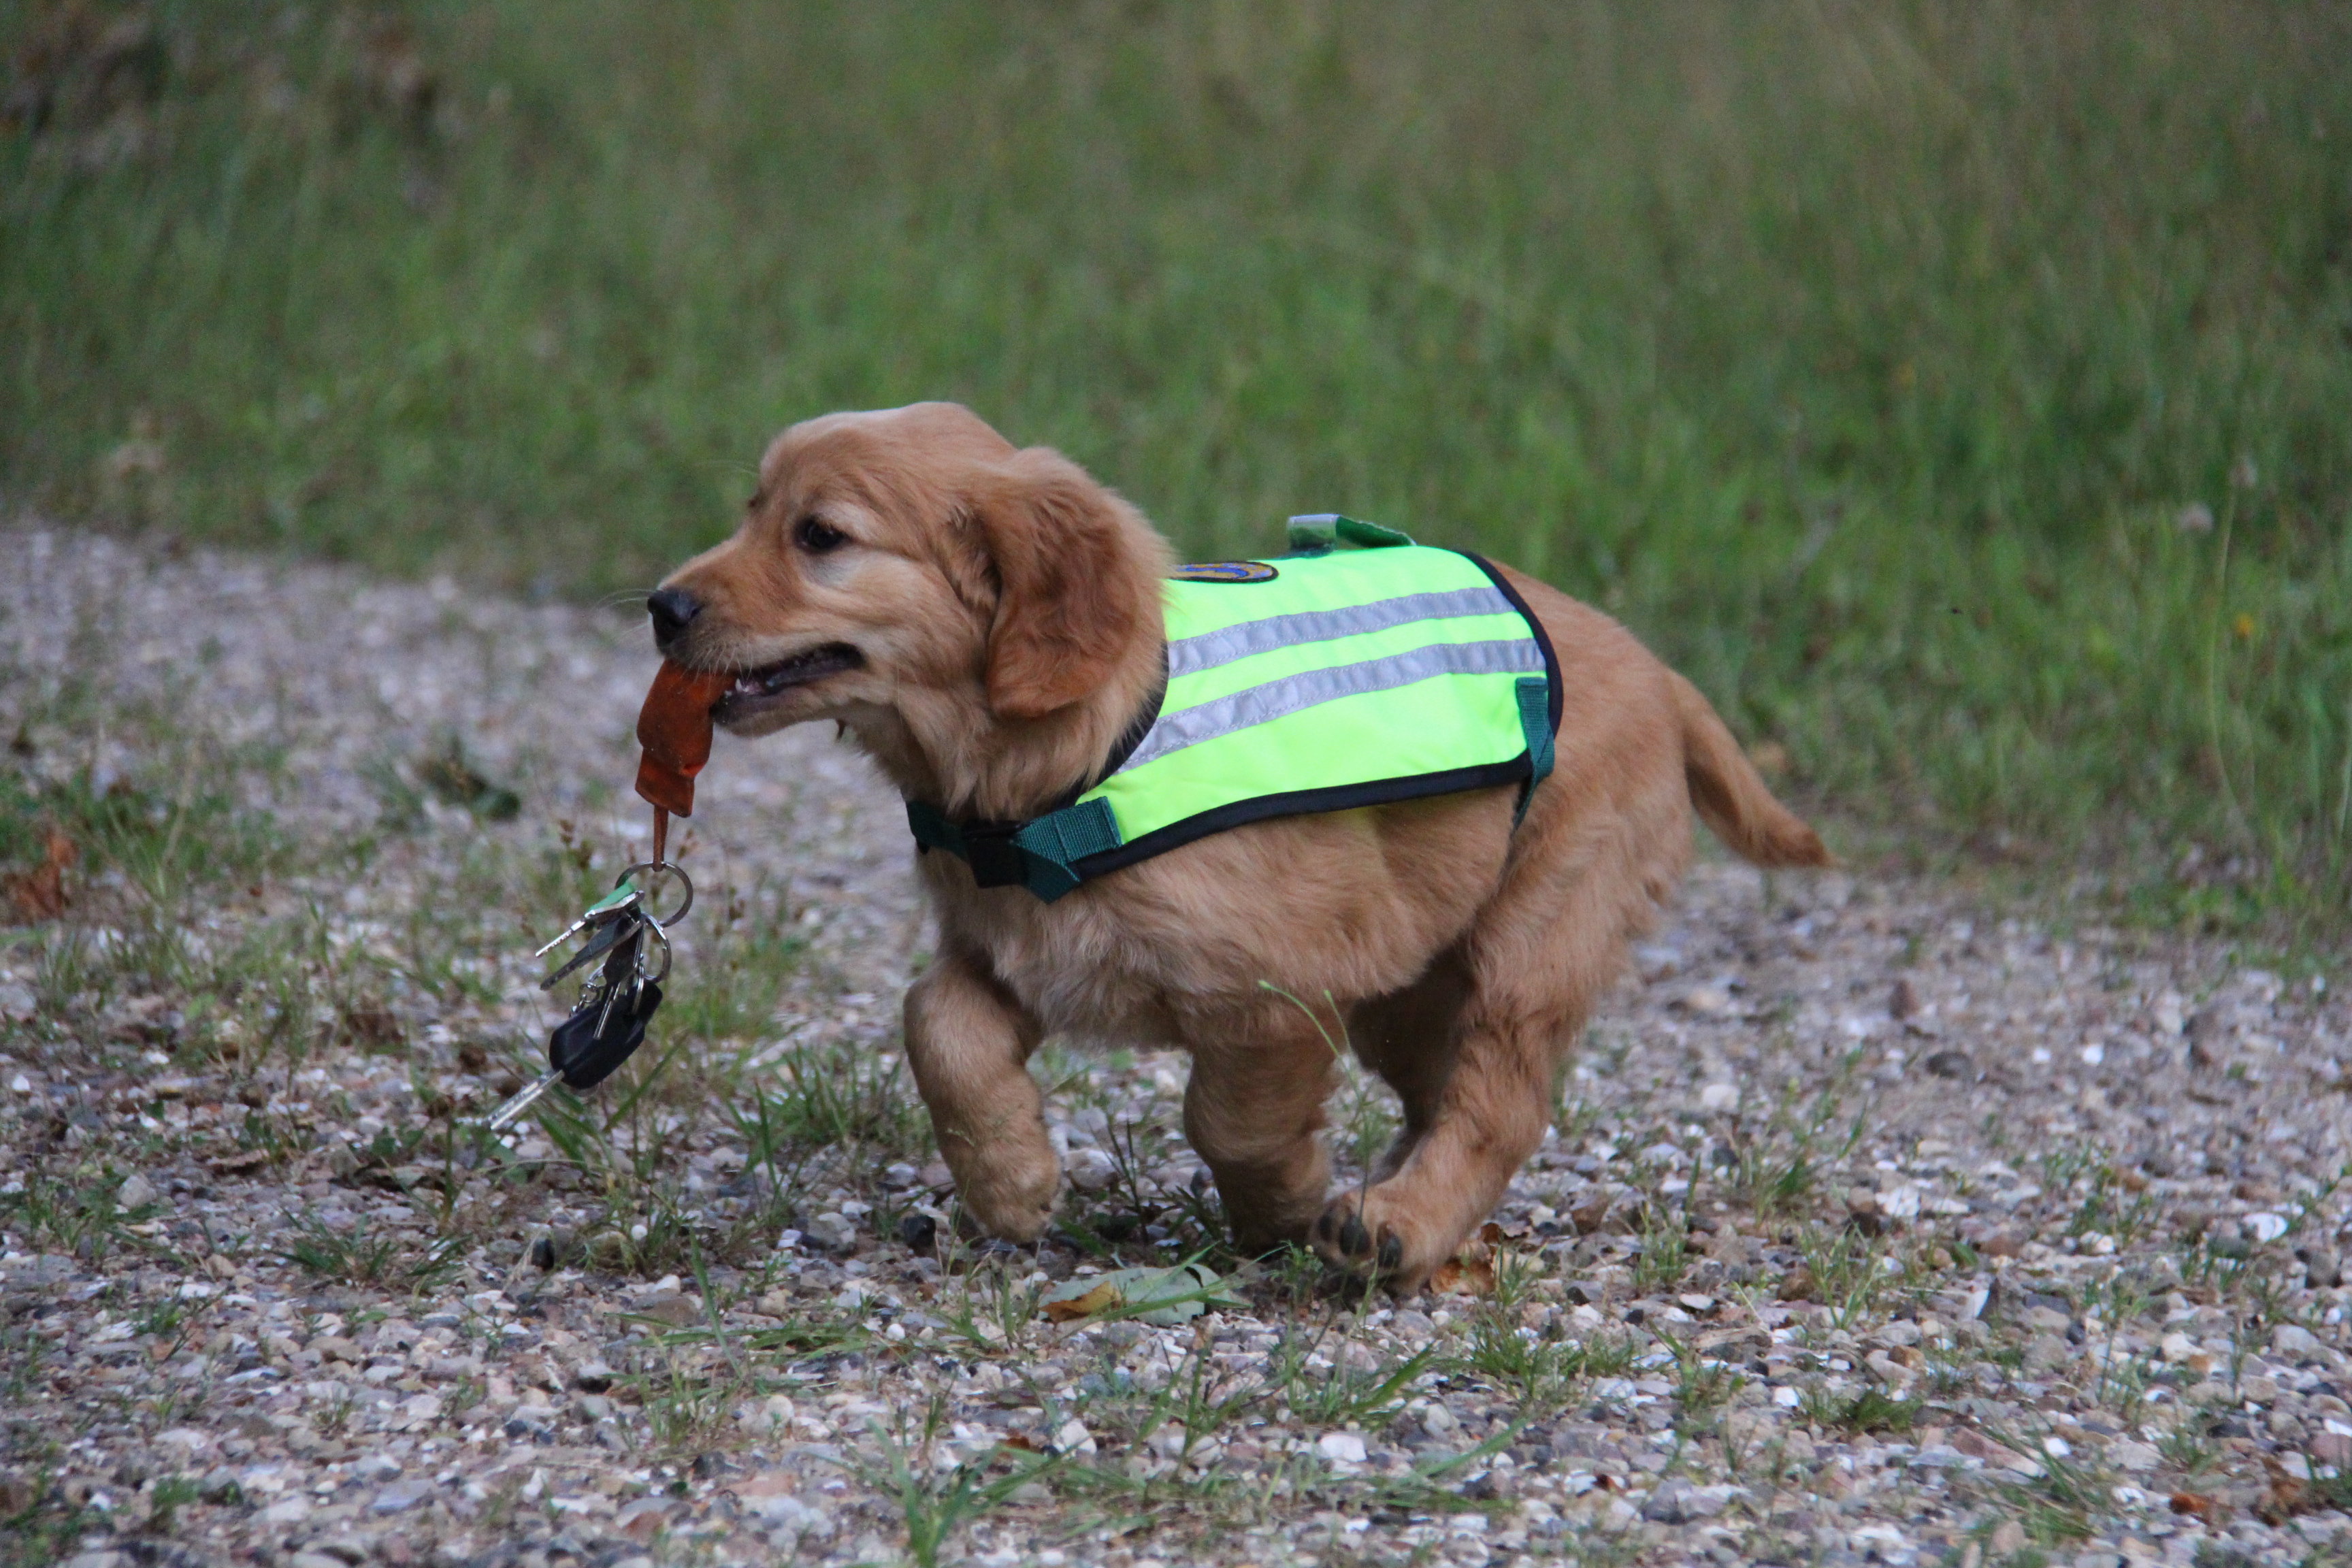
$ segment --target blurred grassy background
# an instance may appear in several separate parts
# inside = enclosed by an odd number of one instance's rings
[[[0,37],[14,58],[0,174],[0,505],[571,595],[637,586],[731,526],[765,437],[816,411],[954,396],[1021,441],[1056,444],[1128,492],[1192,553],[1267,549],[1290,511],[1339,509],[1500,554],[1610,608],[1701,683],[1789,787],[1916,843],[2109,873],[2156,915],[2342,930],[2352,795],[2352,9],[2337,5],[1562,5],[674,3],[77,5],[0,0]]]

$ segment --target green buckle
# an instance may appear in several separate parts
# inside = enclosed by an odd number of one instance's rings
[[[1021,885],[1048,904],[1078,886],[1083,879],[1074,868],[1076,860],[1119,846],[1123,842],[1108,803],[1096,797],[1024,823],[978,823],[960,826],[926,803],[907,802],[909,828],[919,845],[953,854],[971,866],[980,887]]]

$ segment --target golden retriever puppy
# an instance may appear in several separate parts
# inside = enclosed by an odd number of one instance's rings
[[[1192,1058],[1183,1127],[1213,1176],[1240,1247],[1310,1241],[1327,1258],[1413,1291],[1485,1218],[1549,1122],[1562,1059],[1688,858],[1693,808],[1729,847],[1763,866],[1826,864],[1817,836],[1773,798],[1706,700],[1610,618],[1529,578],[1507,573],[1568,671],[1552,770],[1515,826],[1517,790],[1496,787],[1234,826],[1088,881],[1049,903],[1021,886],[980,886],[963,858],[926,851],[918,867],[939,921],[938,955],[904,1004],[908,1058],[966,1211],[991,1234],[1028,1242],[1049,1223],[1060,1177],[1026,1058],[1047,1033],[1185,1049]],[[1162,584],[1171,550],[1135,508],[1053,450],[1014,447],[964,407],[937,403],[810,419],[772,442],[739,532],[676,572],[650,600],[658,646],[684,667],[735,676],[713,717],[740,737],[835,720],[908,798],[967,821],[1025,820],[1090,784],[1163,682]],[[1339,1075],[1331,1041],[1343,1041],[1401,1097],[1404,1126],[1364,1186],[1330,1193],[1323,1105]]]

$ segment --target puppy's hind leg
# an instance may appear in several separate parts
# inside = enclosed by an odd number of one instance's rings
[[[908,1061],[965,1210],[989,1234],[1022,1243],[1035,1241],[1050,1218],[1059,1181],[1059,1167],[1045,1126],[1040,1090],[1024,1066],[1041,1034],[1034,1021],[971,959],[951,952],[941,956],[908,992],[904,1016]]]
[[[1393,1172],[1364,1192],[1338,1194],[1314,1228],[1318,1250],[1341,1266],[1375,1269],[1400,1291],[1414,1291],[1491,1211],[1522,1163],[1535,1151],[1552,1115],[1555,1068],[1580,1033],[1590,1010],[1619,967],[1627,933],[1652,905],[1644,869],[1612,835],[1593,853],[1523,879],[1481,915],[1465,946],[1472,983],[1456,1022],[1452,1067],[1426,1130]]]
[[[1420,978],[1402,991],[1359,1005],[1349,1018],[1349,1040],[1359,1059],[1398,1094],[1403,1121],[1394,1140],[1371,1168],[1370,1181],[1382,1181],[1397,1173],[1434,1123],[1455,1064],[1458,1018],[1470,988],[1470,974],[1462,950],[1454,947],[1440,954]]]
[[[1195,1048],[1183,1106],[1186,1138],[1213,1173],[1237,1247],[1246,1254],[1307,1239],[1307,1226],[1324,1203],[1329,1171],[1328,1154],[1318,1134],[1326,1122],[1324,1101],[1338,1080],[1338,1062],[1330,1048],[1305,1017],[1273,1015],[1271,1029],[1235,1032],[1223,1037],[1241,1042]]]

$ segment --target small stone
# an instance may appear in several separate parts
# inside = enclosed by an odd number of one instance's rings
[[[675,1327],[684,1328],[699,1322],[703,1316],[702,1310],[693,1299],[681,1295],[661,1298],[646,1308],[646,1315]]]
[[[389,1515],[404,1511],[425,1500],[433,1490],[430,1481],[420,1479],[411,1479],[393,1483],[379,1489],[371,1506],[371,1511],[378,1515]]]
[[[1071,1185],[1080,1192],[1097,1192],[1108,1188],[1116,1178],[1118,1167],[1116,1163],[1107,1152],[1097,1148],[1082,1148],[1072,1152],[1066,1172]]]
[[[1654,1522],[1667,1524],[1680,1524],[1687,1522],[1696,1516],[1691,1506],[1696,1489],[1687,1480],[1675,1479],[1659,1483],[1640,1509],[1641,1517]]]
[[[2306,1286],[2314,1290],[2336,1288],[2343,1283],[2341,1258],[2339,1253],[2328,1247],[2314,1246],[2300,1250],[2298,1257],[2305,1263]]]
[[[118,1189],[116,1200],[119,1206],[125,1210],[136,1210],[153,1204],[158,1200],[159,1194],[153,1184],[142,1174],[134,1173],[121,1183]]]
[[[599,1395],[611,1388],[614,1376],[612,1367],[600,1360],[589,1360],[580,1363],[573,1369],[572,1384],[583,1392]]]
[[[1328,1460],[1360,1465],[1366,1459],[1367,1450],[1363,1438],[1359,1434],[1345,1432],[1328,1432],[1318,1438],[1318,1449]]]
[[[1718,1112],[1731,1110],[1738,1104],[1739,1089],[1736,1084],[1724,1082],[1707,1084],[1701,1091],[1699,1101],[1702,1111]]]
[[[1899,976],[1891,986],[1887,1006],[1887,1012],[1891,1017],[1899,1020],[1913,1016],[1920,1010],[1921,1003],[1916,988],[1910,976]]]
[[[827,1248],[838,1250],[851,1246],[855,1242],[856,1231],[853,1224],[843,1213],[828,1212],[816,1215],[806,1223],[803,1232],[807,1238]]]
[[[1926,1058],[1925,1065],[1930,1075],[1948,1079],[1964,1080],[1976,1079],[1977,1075],[1974,1060],[1964,1051],[1948,1048],[1933,1053]]]
[[[2309,1331],[2298,1325],[2285,1324],[2277,1328],[2273,1334],[2272,1344],[2275,1354],[2298,1363],[2319,1359],[2324,1350],[2322,1342]]]
[[[929,1254],[936,1248],[938,1225],[935,1217],[927,1213],[911,1212],[901,1218],[897,1229],[898,1236],[903,1246],[919,1254]]]

